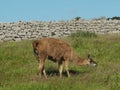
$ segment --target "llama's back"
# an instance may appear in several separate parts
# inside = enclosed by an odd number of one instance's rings
[[[72,50],[70,45],[64,41],[60,40],[61,39],[48,38],[44,38],[42,39],[41,39],[37,41],[36,42],[36,47],[39,52],[44,52],[49,56],[51,56],[57,59],[58,57],[58,59],[62,57],[71,57],[71,52]]]

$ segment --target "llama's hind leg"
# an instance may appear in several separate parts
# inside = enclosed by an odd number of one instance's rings
[[[46,71],[45,70],[44,65],[43,68],[43,74],[46,79],[47,79]]]
[[[42,74],[43,74],[46,79],[47,77],[46,72],[44,67],[45,59],[46,58],[39,57],[39,61],[38,59],[39,63],[38,70],[38,76],[39,74],[41,78]]]
[[[39,61],[38,71],[37,76],[38,74],[41,78],[43,70],[43,65],[42,61]]]

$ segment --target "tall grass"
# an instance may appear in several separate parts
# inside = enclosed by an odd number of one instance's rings
[[[65,38],[72,46],[76,52],[81,56],[79,57],[86,57],[88,53],[90,53],[95,61],[98,63],[98,67],[82,66],[77,66],[72,63],[70,63],[70,67],[69,65],[71,77],[67,79],[65,71],[63,73],[63,77],[61,80],[59,77],[58,68],[57,64],[47,60],[46,63],[45,67],[48,75],[48,79],[47,80],[43,78],[39,78],[36,74],[38,66],[38,63],[33,54],[32,46],[31,43],[32,41],[11,42],[1,42],[0,45],[0,90],[47,90],[45,89],[54,90],[104,90],[119,90],[120,88],[120,35],[97,35],[93,33],[87,32],[78,32],[80,33],[73,34],[70,36]]]
[[[78,38],[79,37],[86,38],[97,37],[97,35],[95,33],[87,31],[77,31],[76,33],[72,33],[70,37],[74,38],[77,37]]]

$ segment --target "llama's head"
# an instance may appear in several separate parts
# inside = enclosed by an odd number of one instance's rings
[[[91,57],[89,53],[88,56],[88,57],[83,59],[79,57],[75,58],[76,63],[75,61],[75,63],[78,65],[86,65],[93,66],[97,66],[97,64]]]
[[[92,59],[90,54],[88,54],[87,62],[86,60],[87,65],[93,66],[97,66],[97,63]]]

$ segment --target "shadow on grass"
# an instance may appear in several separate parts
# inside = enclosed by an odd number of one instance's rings
[[[50,78],[48,79],[53,78],[59,78],[60,77],[59,72],[59,70],[55,69],[49,69],[51,70],[46,70],[47,78]],[[69,70],[70,74],[71,77],[75,77],[81,75],[89,73],[89,71],[81,71],[73,70]],[[46,79],[45,79],[43,74],[42,74],[41,78],[39,75],[35,76],[34,75],[32,79],[34,82],[34,80],[39,82],[40,81],[44,81],[44,79],[46,82]],[[64,70],[63,69],[62,76],[63,77],[67,78],[67,72]]]
[[[46,72],[49,77],[55,76],[59,76],[59,70],[47,70]],[[70,75],[77,75],[86,73],[88,72],[82,72],[74,70],[69,70]],[[67,77],[67,72],[64,70],[62,73],[63,76]]]

